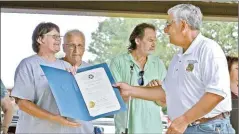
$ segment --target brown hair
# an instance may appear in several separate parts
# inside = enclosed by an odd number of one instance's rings
[[[55,24],[50,22],[43,22],[39,24],[38,24],[34,30],[32,36],[32,47],[33,51],[37,53],[39,52],[39,48],[40,44],[37,41],[38,38],[43,36],[45,34],[53,30],[54,29],[56,29],[57,32],[61,32],[60,31],[59,27]]]
[[[234,63],[238,62],[238,57],[234,57],[229,56],[225,57],[227,58],[228,66],[229,73],[231,70],[231,68]]]
[[[155,31],[156,29],[154,25],[145,23],[140,23],[142,24],[139,24],[135,27],[130,36],[129,39],[130,44],[128,48],[129,52],[131,50],[135,50],[137,45],[136,44],[135,39],[138,38],[142,39],[144,36],[145,29],[148,28],[153,29]]]

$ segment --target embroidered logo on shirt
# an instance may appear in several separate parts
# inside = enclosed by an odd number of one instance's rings
[[[186,71],[191,72],[192,72],[194,68],[194,64],[199,62],[196,61],[198,60],[187,60],[188,62],[188,66],[186,67]]]

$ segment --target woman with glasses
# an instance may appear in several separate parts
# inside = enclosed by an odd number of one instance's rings
[[[35,54],[22,60],[18,66],[15,73],[14,84],[13,90],[11,95],[15,98],[18,105],[20,109],[19,119],[17,124],[16,133],[81,133],[81,127],[79,123],[72,121],[60,116],[60,114],[54,98],[51,91],[47,80],[45,75],[40,66],[41,65],[50,66],[55,68],[64,69],[71,68],[70,64],[62,60],[58,60],[55,56],[56,53],[60,51],[61,40],[59,27],[55,24],[49,22],[47,23],[39,23],[33,32],[32,39],[32,47]]]
[[[164,65],[162,61],[158,57],[151,55],[155,51],[156,45],[156,31],[154,25],[143,23],[136,26],[131,34],[129,39],[130,45],[128,48],[128,52],[113,59],[110,64],[111,71],[114,77],[117,82],[125,82],[131,85],[136,86],[155,86],[159,85],[161,80],[163,80],[166,74],[166,70]],[[161,108],[160,104],[163,104],[163,102],[157,102],[144,100],[140,99],[132,98],[130,107],[129,120],[129,124],[128,133],[162,133],[163,128],[162,127],[161,117],[160,116]],[[125,131],[127,119],[127,112],[122,112],[116,115],[115,114],[115,119],[116,133],[120,134]]]

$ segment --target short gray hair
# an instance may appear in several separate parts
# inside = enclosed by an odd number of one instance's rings
[[[178,22],[181,20],[183,20],[187,22],[190,26],[193,29],[200,30],[200,28],[202,24],[202,18],[203,16],[199,7],[197,7],[191,4],[181,4],[177,5],[169,9],[167,13],[170,14],[171,14],[175,17],[175,21]]]
[[[74,30],[70,30],[65,33],[64,38],[64,42],[65,40],[65,39],[73,35],[81,35],[83,38],[85,42],[85,36],[83,32],[77,29],[72,29]]]

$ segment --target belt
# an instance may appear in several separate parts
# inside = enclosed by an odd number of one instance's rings
[[[230,112],[225,112],[223,113],[222,113],[216,116],[209,118],[202,118],[198,119],[192,123],[189,124],[189,126],[194,126],[199,124],[208,122],[209,121],[217,119],[223,119],[227,117],[228,116],[230,116]]]

